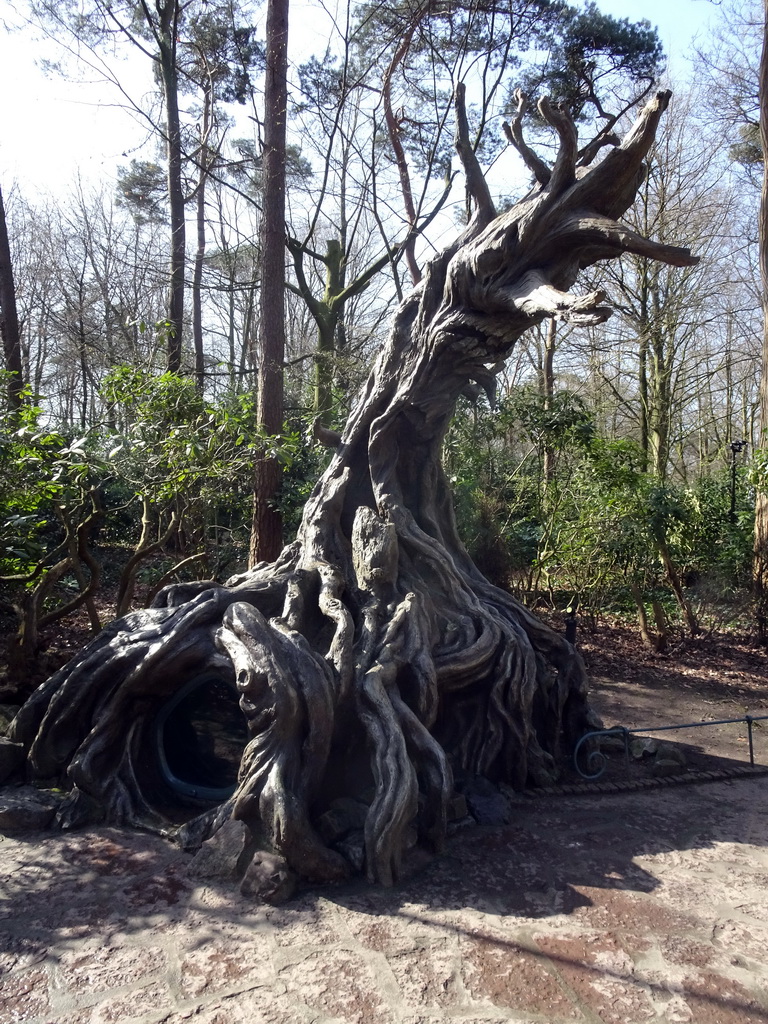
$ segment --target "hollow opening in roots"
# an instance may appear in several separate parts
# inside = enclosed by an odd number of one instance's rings
[[[153,734],[153,751],[160,779],[169,796],[184,804],[196,806],[220,803],[232,795],[236,787],[239,766],[248,737],[245,718],[239,706],[237,690],[221,677],[208,674],[194,677],[160,708],[155,719]]]
[[[323,811],[335,800],[351,798],[369,804],[373,798],[375,791],[375,782],[371,764],[371,753],[365,737],[361,732],[356,733],[350,728],[338,729],[325,770],[322,783],[318,788],[318,798],[313,809],[315,813]],[[350,723],[352,716],[345,716]]]

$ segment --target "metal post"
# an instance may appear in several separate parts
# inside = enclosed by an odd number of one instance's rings
[[[745,720],[748,726],[749,753],[750,757],[750,764],[754,767],[753,733],[752,730],[752,724],[753,720],[751,716],[745,715]]]
[[[576,641],[577,629],[577,620],[575,610],[576,609],[572,608],[567,611],[565,622],[565,637],[566,641],[573,645]]]

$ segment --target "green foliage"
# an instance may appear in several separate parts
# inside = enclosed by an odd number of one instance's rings
[[[301,447],[299,432],[288,432],[277,437],[266,435],[257,423],[254,397],[249,394],[230,394],[215,403],[204,400],[193,379],[167,372],[157,377],[140,368],[126,366],[113,369],[104,382],[103,395],[124,427],[111,435],[107,455],[118,479],[132,490],[132,497],[148,503],[159,517],[174,513],[189,545],[202,544],[220,528],[245,534],[249,523],[254,461],[264,452],[278,460],[285,470],[291,466]]]
[[[62,517],[73,517],[83,506],[89,492],[104,473],[105,464],[100,452],[96,431],[74,437],[46,427],[43,412],[27,388],[24,394],[24,402],[19,412],[0,413],[0,573],[0,577],[23,579],[33,574],[48,552],[62,541]]]
[[[286,538],[292,537],[299,528],[305,504],[321,475],[332,458],[332,451],[314,442],[305,442],[296,446],[290,464],[285,465],[281,488],[277,503],[283,519],[283,533]],[[299,431],[306,430],[303,424],[297,423],[293,425],[296,432],[292,437],[299,437]]]
[[[600,437],[580,397],[562,389],[546,402],[534,387],[514,389],[493,412],[486,406],[462,405],[445,441],[445,461],[454,486],[457,521],[463,540],[480,568],[496,583],[514,586],[531,603],[545,598],[557,608],[576,598],[583,611],[593,615],[606,610],[632,610],[638,593],[666,604],[670,618],[677,614],[677,599],[668,576],[670,563],[683,584],[688,598],[701,611],[712,614],[714,605],[736,604],[749,585],[753,504],[746,471],[739,471],[736,516],[731,516],[730,468],[687,487],[660,481],[644,472],[641,448],[630,440]],[[751,471],[753,483],[767,471],[768,459],[757,453]],[[544,453],[551,461],[551,479],[544,481]]]
[[[547,447],[556,450],[563,450],[573,447],[582,448],[590,444],[594,436],[594,423],[580,396],[563,388],[547,399],[533,386],[523,386],[516,389],[499,404],[499,413],[502,423],[519,425],[537,448]]]
[[[525,88],[535,94],[543,90],[556,101],[566,104],[576,119],[584,119],[589,111],[600,107],[621,79],[632,89],[651,84],[659,73],[663,56],[662,47],[655,30],[646,18],[634,24],[626,18],[618,19],[601,12],[595,3],[588,3],[581,9],[562,4],[560,19],[551,37],[549,60],[543,70],[532,73]]]
[[[669,551],[676,566],[682,568],[685,562],[687,530],[690,526],[694,510],[688,491],[664,484],[640,471],[641,452],[630,442],[596,438],[586,451],[571,480],[566,501],[561,504],[553,532],[552,554],[546,568],[552,588],[578,593],[581,606],[593,613],[609,608],[629,607],[629,591],[634,587],[640,592],[651,595],[666,593],[665,571],[660,555],[660,545]]]
[[[138,224],[155,223],[167,224],[167,174],[157,163],[132,159],[128,167],[118,167],[117,176],[117,205],[126,208]]]
[[[763,156],[759,125],[754,122],[739,126],[740,141],[732,145],[729,150],[729,158],[747,168],[759,166],[762,173]]]
[[[723,469],[719,474],[699,480],[689,492],[693,507],[685,537],[691,579],[694,589],[713,589],[722,597],[749,588],[751,581],[754,508],[754,492],[746,485],[749,472],[740,468],[737,472],[736,502],[735,515],[731,516],[731,469]]]
[[[508,420],[502,413],[493,414],[487,405],[472,406],[462,399],[445,440],[443,454],[445,467],[453,488],[455,509],[459,531],[470,554],[487,577],[499,585],[507,585],[516,572],[525,572],[535,554],[539,531],[535,490],[521,468],[519,454],[507,438]]]
[[[768,491],[768,447],[764,446],[754,448],[752,452],[752,456],[746,473],[746,477],[749,484],[755,488],[763,492]]]
[[[257,39],[255,26],[236,24],[236,9],[228,4],[212,8],[205,5],[203,11],[188,13],[185,6],[186,21],[183,44],[179,49],[180,62],[191,82],[214,84],[222,102],[245,104],[253,94],[252,72],[265,66],[264,45]]]
[[[0,415],[0,574],[12,589],[33,586],[45,568],[62,555],[67,523],[78,524],[89,510],[91,492],[97,492],[105,513],[100,542],[113,548],[109,562],[112,579],[116,579],[116,559],[124,561],[139,542],[142,518],[150,524],[149,539],[161,536],[171,522],[176,524],[169,564],[197,552],[205,554],[214,573],[232,562],[242,565],[246,555],[251,512],[253,464],[263,451],[276,458],[287,471],[300,460],[284,500],[294,512],[308,490],[308,476],[315,469],[296,428],[274,438],[258,428],[253,396],[233,393],[213,403],[202,398],[192,379],[168,373],[157,376],[136,367],[114,368],[104,382],[103,397],[119,430],[100,425],[77,437],[45,426],[44,412],[28,395],[20,413]],[[165,564],[160,557],[149,573],[162,574]]]

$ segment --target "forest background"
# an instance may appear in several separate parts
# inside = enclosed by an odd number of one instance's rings
[[[622,76],[672,86],[675,93],[629,222],[647,237],[686,244],[702,258],[695,268],[660,267],[638,256],[592,271],[592,286],[607,291],[617,312],[607,323],[587,328],[550,325],[527,336],[495,379],[495,393],[468,394],[444,443],[462,537],[482,572],[532,606],[562,612],[578,607],[586,625],[608,614],[633,616],[647,645],[662,651],[677,632],[697,635],[735,623],[766,637],[751,589],[755,502],[768,466],[760,413],[763,313],[757,226],[762,166],[758,121],[763,6],[746,0],[711,7],[708,28],[696,41],[691,73],[681,61],[672,82],[651,26],[604,18],[594,5],[498,4],[498,26],[472,21],[489,4],[341,6],[319,34],[300,29],[302,53],[291,63],[289,88],[285,355],[280,375],[283,429],[265,429],[258,410],[258,379],[266,361],[260,323],[265,57],[262,8],[220,0],[140,4],[91,1],[90,8],[60,2],[7,11],[18,38],[35,47],[60,88],[91,96],[95,83],[142,128],[126,136],[114,171],[80,175],[33,192],[23,180],[1,180],[0,277],[14,287],[0,292],[5,362],[0,429],[0,613],[8,640],[6,695],[21,697],[53,666],[46,652],[54,629],[59,638],[85,616],[89,630],[148,601],[168,581],[232,575],[248,561],[254,464],[265,452],[283,467],[278,506],[287,541],[327,456],[326,440],[343,424],[402,296],[417,280],[424,260],[458,233],[466,215],[463,182],[452,170],[451,92],[459,80],[467,84],[474,147],[502,204],[526,194],[529,174],[504,134],[517,109],[516,86],[557,88],[557,72],[578,56],[621,111]],[[584,138],[608,122],[584,109]],[[534,139],[545,154],[553,143],[544,130]],[[49,144],[44,159],[57,167],[58,150]],[[610,27],[611,49],[599,43]]]

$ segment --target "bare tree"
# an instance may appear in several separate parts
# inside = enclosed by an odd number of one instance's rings
[[[621,336],[631,338],[630,351],[623,354],[625,366],[633,370],[634,380],[623,383],[623,404],[626,414],[638,420],[636,434],[645,458],[645,468],[661,481],[667,478],[681,410],[688,401],[692,379],[701,365],[705,339],[723,336],[716,321],[725,319],[724,299],[733,270],[734,253],[741,240],[733,237],[730,227],[734,214],[734,192],[721,184],[722,166],[713,162],[711,149],[701,128],[696,134],[696,96],[688,95],[676,105],[648,159],[649,171],[627,220],[635,230],[660,241],[679,236],[682,231],[702,256],[702,265],[694,268],[665,267],[637,255],[606,267],[603,279],[613,294],[618,314],[606,332],[605,342],[617,359],[622,351]]]
[[[89,0],[84,7],[52,0],[30,0],[29,8],[38,27],[62,48],[66,68],[87,68],[109,83],[127,106],[162,142],[165,158],[165,196],[169,232],[165,339],[168,369],[175,373],[181,369],[184,345],[186,273],[186,204],[190,198],[186,191],[185,169],[191,161],[203,175],[203,184],[210,169],[208,148],[216,81],[229,99],[241,101],[247,91],[245,68],[258,52],[250,29],[237,24],[232,6],[226,1],[216,5],[179,0],[157,0],[153,4],[140,0]],[[124,48],[143,55],[151,64],[162,99],[162,117],[128,92],[120,78],[120,64],[110,60]],[[203,94],[203,133],[190,141],[183,105],[184,94],[199,88]],[[196,196],[203,190],[198,172]]]

